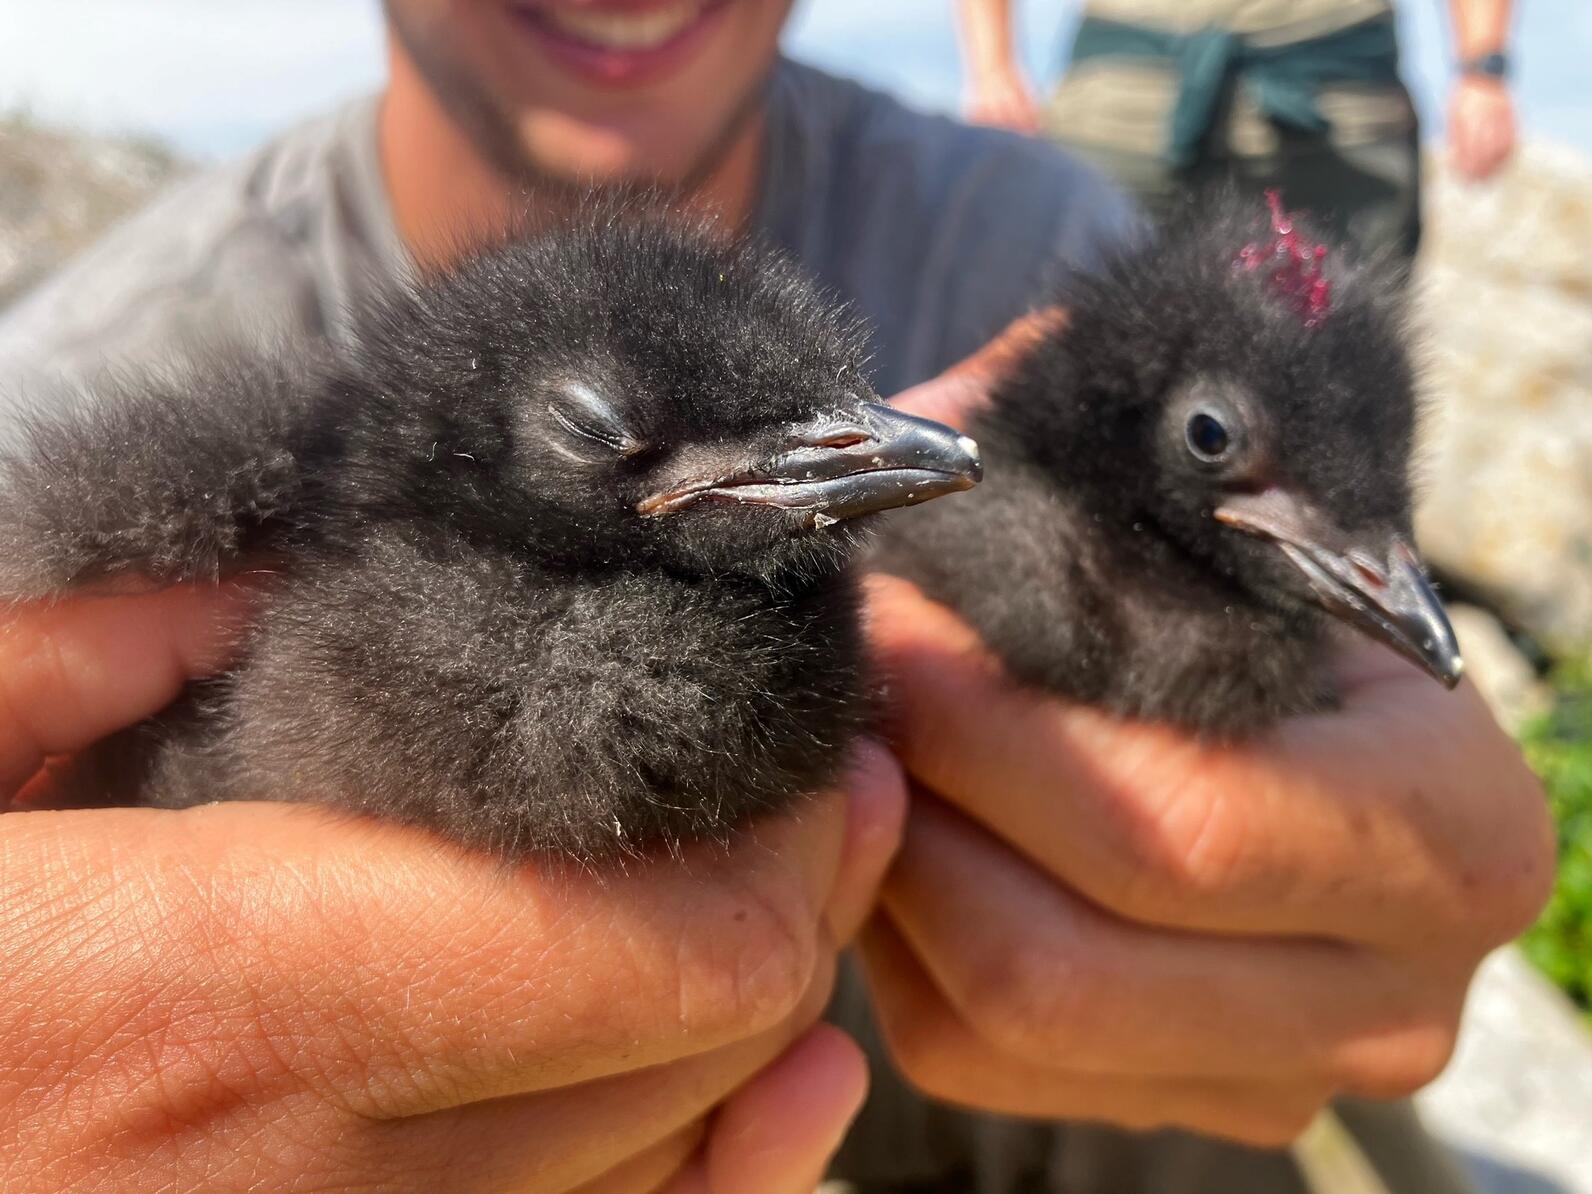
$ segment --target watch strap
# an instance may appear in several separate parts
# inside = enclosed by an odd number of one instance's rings
[[[1497,51],[1464,60],[1460,63],[1460,72],[1467,75],[1476,75],[1501,80],[1506,79],[1510,72],[1510,61],[1507,53]]]

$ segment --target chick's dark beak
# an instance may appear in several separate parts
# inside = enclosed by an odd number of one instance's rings
[[[1396,534],[1377,544],[1357,543],[1288,494],[1273,489],[1254,494],[1234,495],[1215,511],[1216,520],[1273,542],[1307,581],[1318,605],[1360,631],[1394,648],[1451,690],[1463,674],[1463,662],[1451,624],[1413,549]]]
[[[643,499],[636,508],[644,517],[677,513],[707,500],[774,507],[806,515],[805,525],[821,528],[846,519],[921,502],[972,487],[983,477],[977,443],[943,424],[906,414],[881,404],[865,404],[851,411],[828,415],[787,429],[786,446],[771,458],[709,478],[689,480]]]

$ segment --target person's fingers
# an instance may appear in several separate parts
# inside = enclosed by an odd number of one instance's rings
[[[887,917],[871,920],[860,936],[861,956],[883,1035],[900,1070],[917,1089],[936,1099],[989,1112],[1035,1118],[1090,1120],[1138,1130],[1175,1126],[1269,1147],[1285,1145],[1302,1131],[1332,1091],[1305,1083],[1262,1083],[1199,1077],[1171,1078],[1090,1074],[1045,1067],[995,1051],[958,1017]]]
[[[907,789],[904,775],[894,755],[879,741],[867,738],[855,748],[855,760],[843,785],[848,800],[846,830],[838,871],[825,914],[830,937],[841,947],[848,943],[867,916],[877,896],[879,886],[900,842],[907,806]]]
[[[699,1120],[630,1158],[601,1176],[572,1189],[567,1194],[674,1194],[680,1187],[685,1175],[699,1169],[695,1159],[707,1130],[706,1119]]]
[[[961,428],[975,412],[987,403],[994,386],[1043,339],[1065,328],[1068,316],[1063,308],[1052,306],[1038,309],[1018,318],[986,345],[937,377],[901,392],[891,399],[891,404],[905,411]]]
[[[307,1085],[369,1117],[386,1118],[563,1085],[707,1051],[774,1028],[790,1018],[831,950],[822,922],[844,835],[845,800],[825,798],[795,816],[764,822],[727,849],[706,844],[605,877],[531,861],[510,869],[491,857],[464,853],[421,831],[283,804],[223,804],[173,813],[136,809],[26,813],[0,819],[0,905],[12,910],[3,943],[21,987],[0,1011],[0,1028],[38,1042],[40,1081],[103,1064],[108,1039],[180,1042],[195,1009],[245,1007],[256,1082],[289,1091]],[[208,1050],[228,1043],[209,1029],[184,1063],[202,1077]],[[74,1018],[40,1026],[29,1008],[72,1005]],[[146,1069],[160,1060],[132,1051],[127,1063]],[[173,1090],[182,1087],[182,1066],[165,1071]]]
[[[1516,133],[1512,98],[1506,86],[1496,81],[1467,77],[1457,83],[1450,106],[1449,116],[1451,157],[1455,168],[1463,176],[1473,181],[1481,181],[1495,173],[1512,152]]]
[[[1032,88],[1020,70],[1008,66],[1001,69],[974,73],[968,110],[969,123],[990,125],[1027,133],[1037,131],[1039,111]]]
[[[819,1023],[731,1094],[707,1119],[696,1119],[600,1175],[571,1189],[574,1194],[812,1194],[867,1092],[867,1064],[859,1049],[841,1030]],[[548,1189],[547,1173],[528,1173],[521,1166],[510,1174],[496,1173],[480,1177],[512,1177],[529,1188]],[[547,1139],[546,1120],[535,1120],[535,1132],[522,1132],[520,1139],[541,1144]],[[632,1085],[630,1078],[605,1080],[604,1087]],[[511,1120],[532,1109],[521,1105]],[[509,1147],[523,1152],[516,1140]]]
[[[750,1085],[755,1092],[761,1073],[772,1064],[778,1076],[781,1055],[818,1019],[827,1001],[834,972],[834,955],[830,952],[800,1004],[786,1020],[767,1031],[709,1052],[568,1087],[468,1103],[437,1112],[360,1126],[372,1157],[392,1156],[396,1168],[404,1166],[406,1157],[425,1158],[440,1171],[451,1175],[449,1188],[566,1191],[597,1181],[644,1153],[674,1154],[680,1137],[714,1108]],[[714,1117],[705,1144],[710,1158],[718,1119]],[[776,1083],[776,1090],[791,1095],[790,1083]]]
[[[916,796],[905,845],[886,885],[882,907],[962,1021],[996,1050],[1029,1063],[1087,1073],[1173,1077],[1312,1079],[1323,1087],[1405,1092],[1434,1078],[1451,1051],[1469,967],[1411,966],[1369,951],[1325,941],[1211,937],[1153,929],[1119,920],[1071,893],[975,824],[926,794]]]
[[[1347,690],[1342,710],[1289,720],[1258,740],[1238,745],[1206,745],[1167,726],[1133,724],[1013,686],[969,626],[903,581],[877,576],[869,581],[869,635],[891,694],[896,745],[909,773],[1090,899],[1129,919],[1164,926],[1233,933],[1324,936],[1365,943],[1436,943],[1468,952],[1511,938],[1535,915],[1551,878],[1551,830],[1538,784],[1469,684],[1450,694],[1410,670]]]
[[[747,1082],[716,1112],[699,1159],[666,1188],[666,1194],[812,1194],[866,1096],[868,1082],[866,1061],[860,1049],[839,1029],[819,1023],[779,1059]]]
[[[753,1078],[717,1113],[707,1143],[706,1167],[712,1194],[811,1194],[864,1101],[868,1087],[867,1062],[859,1047],[838,1028],[818,1024],[776,1063]]]
[[[246,587],[231,585],[188,585],[130,596],[68,598],[56,603],[31,603],[0,611],[0,809],[36,771],[47,756],[72,751],[157,712],[177,696],[186,682],[223,666],[250,595]]]
[[[1494,173],[1502,160],[1504,139],[1502,126],[1496,116],[1483,112],[1474,113],[1468,118],[1462,135],[1456,139],[1456,165],[1462,174],[1473,181],[1482,181]]]
[[[1020,91],[1007,91],[989,96],[971,106],[968,112],[968,123],[991,126],[1028,134],[1036,133],[1039,127],[1038,110],[1029,97]]]
[[[1489,112],[1484,122],[1480,139],[1479,166],[1482,177],[1488,177],[1497,171],[1507,157],[1512,146],[1513,132],[1512,116],[1506,108]]]

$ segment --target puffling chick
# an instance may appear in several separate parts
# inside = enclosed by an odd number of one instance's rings
[[[276,575],[228,673],[194,686],[178,706],[109,745],[78,773],[114,781],[116,798],[171,807],[231,799],[305,799],[424,825],[461,842],[516,855],[538,850],[587,859],[727,833],[760,812],[780,810],[835,781],[849,744],[868,721],[852,565],[868,515],[970,487],[980,475],[976,448],[962,435],[880,405],[864,380],[859,330],[774,253],[634,214],[601,217],[477,256],[446,276],[411,286],[362,312],[352,351],[331,365],[230,360],[139,382],[33,418],[0,463],[0,598],[40,598],[127,573],[164,583],[212,577],[264,557]]]
[[[1171,722],[1214,738],[1255,734],[1283,716],[1328,708],[1336,701],[1326,659],[1329,619],[1337,619],[1395,649],[1451,688],[1463,669],[1451,626],[1411,546],[1410,454],[1418,405],[1396,278],[1323,245],[1271,195],[1269,210],[1227,194],[1208,198],[1062,295],[1066,325],[1040,342],[969,422],[992,478],[967,500],[937,506],[892,528],[878,563],[961,613],[1022,682],[1132,718]]]

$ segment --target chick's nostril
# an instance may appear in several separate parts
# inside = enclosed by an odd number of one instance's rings
[[[1366,585],[1374,589],[1381,589],[1387,587],[1387,578],[1378,570],[1359,560],[1351,560],[1356,571]]]
[[[1383,562],[1371,553],[1360,547],[1351,547],[1341,557],[1343,561],[1353,572],[1354,577],[1363,585],[1373,591],[1385,589],[1389,582],[1389,574]]]
[[[831,434],[818,439],[812,446],[834,449],[846,448],[867,442],[870,437],[859,431],[845,431]]]

